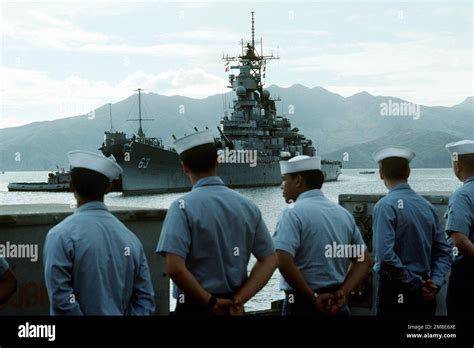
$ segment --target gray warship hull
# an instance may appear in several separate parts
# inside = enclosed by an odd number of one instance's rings
[[[123,147],[118,144],[111,147],[111,153],[123,169],[122,180],[122,190],[124,194],[143,194],[181,192],[191,190],[191,183],[183,172],[179,158],[176,152],[139,143],[134,143],[130,158],[124,155]],[[249,163],[220,163],[218,167],[218,174],[227,186],[235,188],[275,186],[281,184],[281,175],[279,165],[279,158],[270,159],[266,157],[264,163],[258,163],[252,168]],[[322,163],[322,169],[326,181],[336,181],[340,173],[340,165],[332,163]]]

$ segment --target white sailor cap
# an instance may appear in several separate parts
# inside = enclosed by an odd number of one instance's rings
[[[72,168],[85,168],[102,174],[112,180],[118,177],[123,171],[121,167],[113,160],[102,155],[95,153],[87,151],[76,150],[68,152],[68,157],[70,164]]]
[[[312,170],[321,170],[321,158],[318,156],[311,157],[306,155],[300,155],[294,157],[287,161],[280,161],[280,166],[281,174],[283,175],[300,172]]]
[[[411,150],[405,147],[399,146],[390,146],[392,147],[387,147],[376,151],[372,154],[372,158],[377,162],[379,162],[387,158],[394,157],[404,158],[408,160],[410,163],[415,156],[415,153]]]
[[[209,130],[205,130],[188,135],[176,140],[173,145],[178,155],[190,149],[201,145],[208,144],[214,144],[214,138],[212,134]]]
[[[449,143],[445,145],[446,148],[451,155],[458,154],[456,155],[474,154],[474,141],[470,140],[461,140],[461,141]]]

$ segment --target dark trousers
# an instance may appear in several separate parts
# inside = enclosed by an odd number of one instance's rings
[[[464,257],[452,265],[451,272],[446,300],[448,315],[453,315],[467,313],[474,314],[474,260]]]
[[[379,277],[379,283],[376,303],[378,316],[397,316],[407,314],[414,316],[434,316],[436,311],[436,299],[429,301],[423,300],[421,293],[421,288],[411,292],[406,285],[400,282],[391,280],[384,276]]]
[[[190,297],[186,296],[182,298],[178,298],[174,312],[176,316],[211,316],[212,314],[207,307],[207,305],[204,305]],[[235,296],[232,292],[227,294],[214,294],[215,297],[220,298],[231,299]]]
[[[282,315],[301,316],[312,316],[324,318],[327,315],[322,312],[309,300],[304,296],[296,292],[292,291],[285,291],[285,299],[283,304]],[[335,286],[333,287],[323,288],[315,290],[318,294],[327,293],[332,293],[339,289],[339,286]],[[347,306],[344,306],[342,310],[337,314],[342,316],[350,314]]]

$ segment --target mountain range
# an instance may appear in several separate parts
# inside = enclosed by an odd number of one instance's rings
[[[308,138],[312,139],[323,158],[342,160],[344,168],[374,168],[375,164],[370,157],[372,152],[385,145],[406,145],[417,153],[413,167],[446,167],[450,165],[450,158],[444,147],[447,142],[474,138],[474,97],[468,97],[461,103],[451,107],[437,106],[419,106],[395,97],[385,96],[374,96],[364,91],[349,97],[344,97],[320,87],[310,88],[297,84],[287,88],[272,85],[268,89],[273,97],[280,97],[277,106],[278,112],[290,118],[292,127],[297,128]],[[67,167],[67,152],[76,149],[97,151],[103,140],[103,133],[111,128],[108,103],[87,114],[50,121],[36,122],[22,126],[0,129],[0,170],[8,171],[21,170],[53,170],[56,166]],[[153,93],[142,93],[142,116],[155,120],[143,122],[143,128],[147,136],[160,137],[167,146],[172,145],[172,135],[180,136],[193,132],[194,127],[201,129],[208,127],[218,136],[216,127],[232,101],[232,93],[214,95],[203,99],[195,99],[182,96],[166,96]],[[129,137],[138,130],[137,122],[126,120],[137,119],[138,99],[135,94],[119,102],[111,104],[113,129],[126,132]]]

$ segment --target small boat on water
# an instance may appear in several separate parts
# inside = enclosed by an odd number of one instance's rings
[[[48,182],[17,182],[9,183],[7,187],[8,191],[39,192],[69,192],[70,171],[65,171],[62,167],[61,169],[54,172],[50,172],[48,175]],[[121,177],[112,181],[112,187],[111,192],[122,192],[122,182]]]
[[[359,172],[361,174],[375,174],[375,171],[366,171],[368,170]]]
[[[49,173],[47,182],[17,182],[9,183],[7,187],[9,191],[25,191],[58,192],[65,192],[69,191],[70,173],[63,169],[57,171]]]

